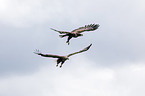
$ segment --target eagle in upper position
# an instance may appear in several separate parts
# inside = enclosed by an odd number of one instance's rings
[[[58,35],[62,38],[68,36],[68,38],[66,42],[66,44],[67,42],[69,46],[69,42],[72,37],[76,38],[80,36],[83,36],[83,34],[81,34],[82,32],[87,31],[93,31],[97,29],[99,29],[97,28],[101,25],[97,24],[89,24],[91,25],[86,25],[83,27],[81,27],[70,32],[64,31],[59,31],[52,28],[50,28],[50,29],[60,33],[60,34],[64,34],[62,35]]]
[[[50,54],[43,54],[38,50],[37,49],[34,53],[38,55],[40,55],[44,57],[47,57],[58,58],[57,61],[57,65],[56,65],[57,67],[59,63],[61,63],[60,68],[62,67],[63,63],[67,60],[69,60],[69,57],[73,55],[87,51],[92,45],[91,43],[90,45],[82,50],[81,50],[77,52],[72,53],[65,56],[54,55]]]

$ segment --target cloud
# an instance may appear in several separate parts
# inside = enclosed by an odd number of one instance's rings
[[[145,23],[144,19],[145,15],[144,8],[144,1],[140,0],[138,1],[134,0],[130,2],[130,0],[117,1],[113,0],[109,1],[105,0],[84,0],[86,1],[78,0],[52,0],[7,0],[0,0],[0,45],[1,43],[0,58],[0,96],[11,96],[9,95],[20,96],[56,96],[60,95],[65,96],[77,95],[78,96],[82,95],[87,96],[135,96],[144,96],[145,66],[144,67],[145,61],[145,43],[144,45],[145,38],[144,27]],[[88,33],[84,33],[84,36],[80,38],[71,40],[71,44],[69,46],[65,44],[66,37],[63,39],[59,38],[58,34],[48,28],[51,27],[60,30],[71,30],[91,23],[96,23],[100,24],[99,29],[93,32]],[[64,55],[81,49],[93,42],[93,45],[89,51],[72,57],[64,65],[62,69],[56,68],[54,60],[49,58],[42,58],[32,53],[34,49],[40,49],[43,53],[47,53]]]
[[[145,65],[143,64],[130,64],[108,68],[102,67],[98,65],[98,67],[93,67],[93,63],[94,65],[96,63],[89,60],[85,58],[81,58],[76,56],[71,62],[63,66],[63,68],[61,69],[54,67],[55,66],[51,67],[46,66],[42,68],[38,71],[33,74],[22,76],[18,76],[14,75],[9,77],[3,78],[0,79],[0,86],[1,84],[0,91],[0,95],[3,96],[7,96],[11,95],[18,96],[33,96],[31,95],[40,96],[46,96],[51,95],[56,96],[60,95],[67,96],[78,96],[82,95],[87,96],[89,95],[94,96],[98,95],[101,96],[107,95],[108,96],[135,96],[137,95],[144,96],[144,91],[145,82],[144,84],[145,78]],[[80,62],[76,62],[75,60],[77,60],[80,59]]]
[[[43,1],[37,0],[30,0],[32,1],[27,0],[23,1],[25,0],[18,1],[20,0],[12,0],[14,1],[8,0],[1,0],[0,3],[0,20],[3,24],[8,25],[15,27],[24,27],[39,23],[44,23],[49,21],[49,23],[51,19],[52,20],[53,16],[54,18],[57,12],[58,14],[60,9],[59,4],[60,6],[59,2],[44,0]],[[56,6],[58,7],[55,7]]]
[[[145,48],[144,41],[145,36],[144,31],[144,26],[143,26],[145,22],[143,18],[145,14],[144,11],[144,6],[139,6],[142,5],[144,1],[140,0],[137,2],[133,0],[131,4],[129,0],[125,1],[117,1],[113,0],[109,1],[103,0],[99,1],[89,0],[83,1],[83,5],[81,1],[71,0],[68,1],[64,0],[59,1],[59,0],[24,0],[18,1],[20,0],[0,0],[0,26],[1,24],[0,33],[1,52],[0,56],[1,58],[0,65],[0,74],[3,75],[16,73],[15,74],[21,73],[32,72],[42,66],[41,62],[52,62],[48,59],[40,58],[33,54],[33,50],[38,49],[45,53],[48,53],[64,55],[81,49],[91,43],[94,43],[90,51],[85,56],[94,62],[103,66],[110,66],[118,64],[126,64],[126,62],[136,63],[140,62],[144,62],[145,58],[144,51]],[[84,33],[84,36],[77,39],[73,39],[70,46],[66,46],[65,42],[66,38],[61,39],[56,32],[49,29],[50,27],[55,28],[59,30],[64,30],[68,31],[86,25],[84,24],[96,23],[100,24],[99,29],[93,32],[88,33]]]

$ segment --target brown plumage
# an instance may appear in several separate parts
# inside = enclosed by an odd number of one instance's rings
[[[61,63],[60,68],[62,67],[63,63],[67,60],[69,60],[69,57],[73,55],[87,51],[92,45],[91,43],[90,45],[82,50],[81,50],[77,52],[72,53],[65,56],[54,55],[50,54],[44,54],[39,51],[40,50],[35,50],[35,52],[34,53],[38,55],[40,55],[44,57],[47,57],[58,58],[57,61],[57,65],[56,65],[57,67],[59,63]]]
[[[81,27],[70,32],[66,31],[59,31],[52,28],[50,28],[50,29],[60,33],[60,34],[64,34],[62,35],[58,35],[62,38],[68,36],[68,38],[66,42],[66,44],[67,42],[69,46],[69,42],[72,37],[75,38],[80,37],[78,36],[83,36],[83,34],[81,34],[82,32],[87,31],[93,31],[97,29],[99,29],[97,28],[101,25],[97,24],[91,24],[89,25],[85,25],[85,27]]]

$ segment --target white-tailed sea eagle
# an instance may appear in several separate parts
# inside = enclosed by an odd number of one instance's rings
[[[35,52],[34,53],[38,55],[40,55],[44,57],[47,57],[58,58],[57,61],[57,65],[56,65],[57,67],[59,63],[61,63],[60,68],[62,67],[63,63],[67,60],[69,60],[69,57],[73,55],[87,51],[92,45],[91,43],[90,45],[82,50],[81,50],[77,52],[72,53],[65,56],[54,55],[50,54],[44,54],[39,51],[40,50],[35,50]]]
[[[83,34],[81,34],[82,32],[87,31],[93,31],[97,29],[99,29],[97,28],[101,25],[97,24],[89,24],[91,25],[86,25],[83,27],[81,27],[70,32],[66,31],[59,31],[52,28],[50,28],[50,29],[60,33],[60,34],[64,34],[62,35],[58,35],[62,38],[68,36],[68,38],[66,42],[66,44],[67,42],[69,46],[69,42],[72,37],[76,38],[80,36],[83,36]]]

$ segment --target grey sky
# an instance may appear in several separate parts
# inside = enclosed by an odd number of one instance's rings
[[[0,42],[1,46],[0,55],[1,60],[0,61],[0,96],[45,96],[49,95],[54,96],[62,95],[63,96],[78,96],[82,95],[87,96],[89,95],[94,96],[98,95],[101,96],[137,96],[135,95],[144,96],[144,91],[145,91],[143,87],[145,78],[145,34],[144,29],[145,31],[145,13],[144,0],[110,0],[112,1],[104,0],[56,0],[11,0],[0,0]],[[100,24],[100,27],[96,31],[84,33],[84,36],[77,39],[72,39],[69,47],[65,42],[67,38],[59,38],[58,33],[49,29],[54,28],[59,30],[70,31],[77,28],[92,23]],[[93,45],[87,52],[70,57],[70,60],[65,63],[61,69],[55,67],[56,63],[54,59],[48,58],[43,58],[32,53],[36,49],[40,49],[41,52],[55,54],[65,55],[81,49],[89,45],[91,42]]]

